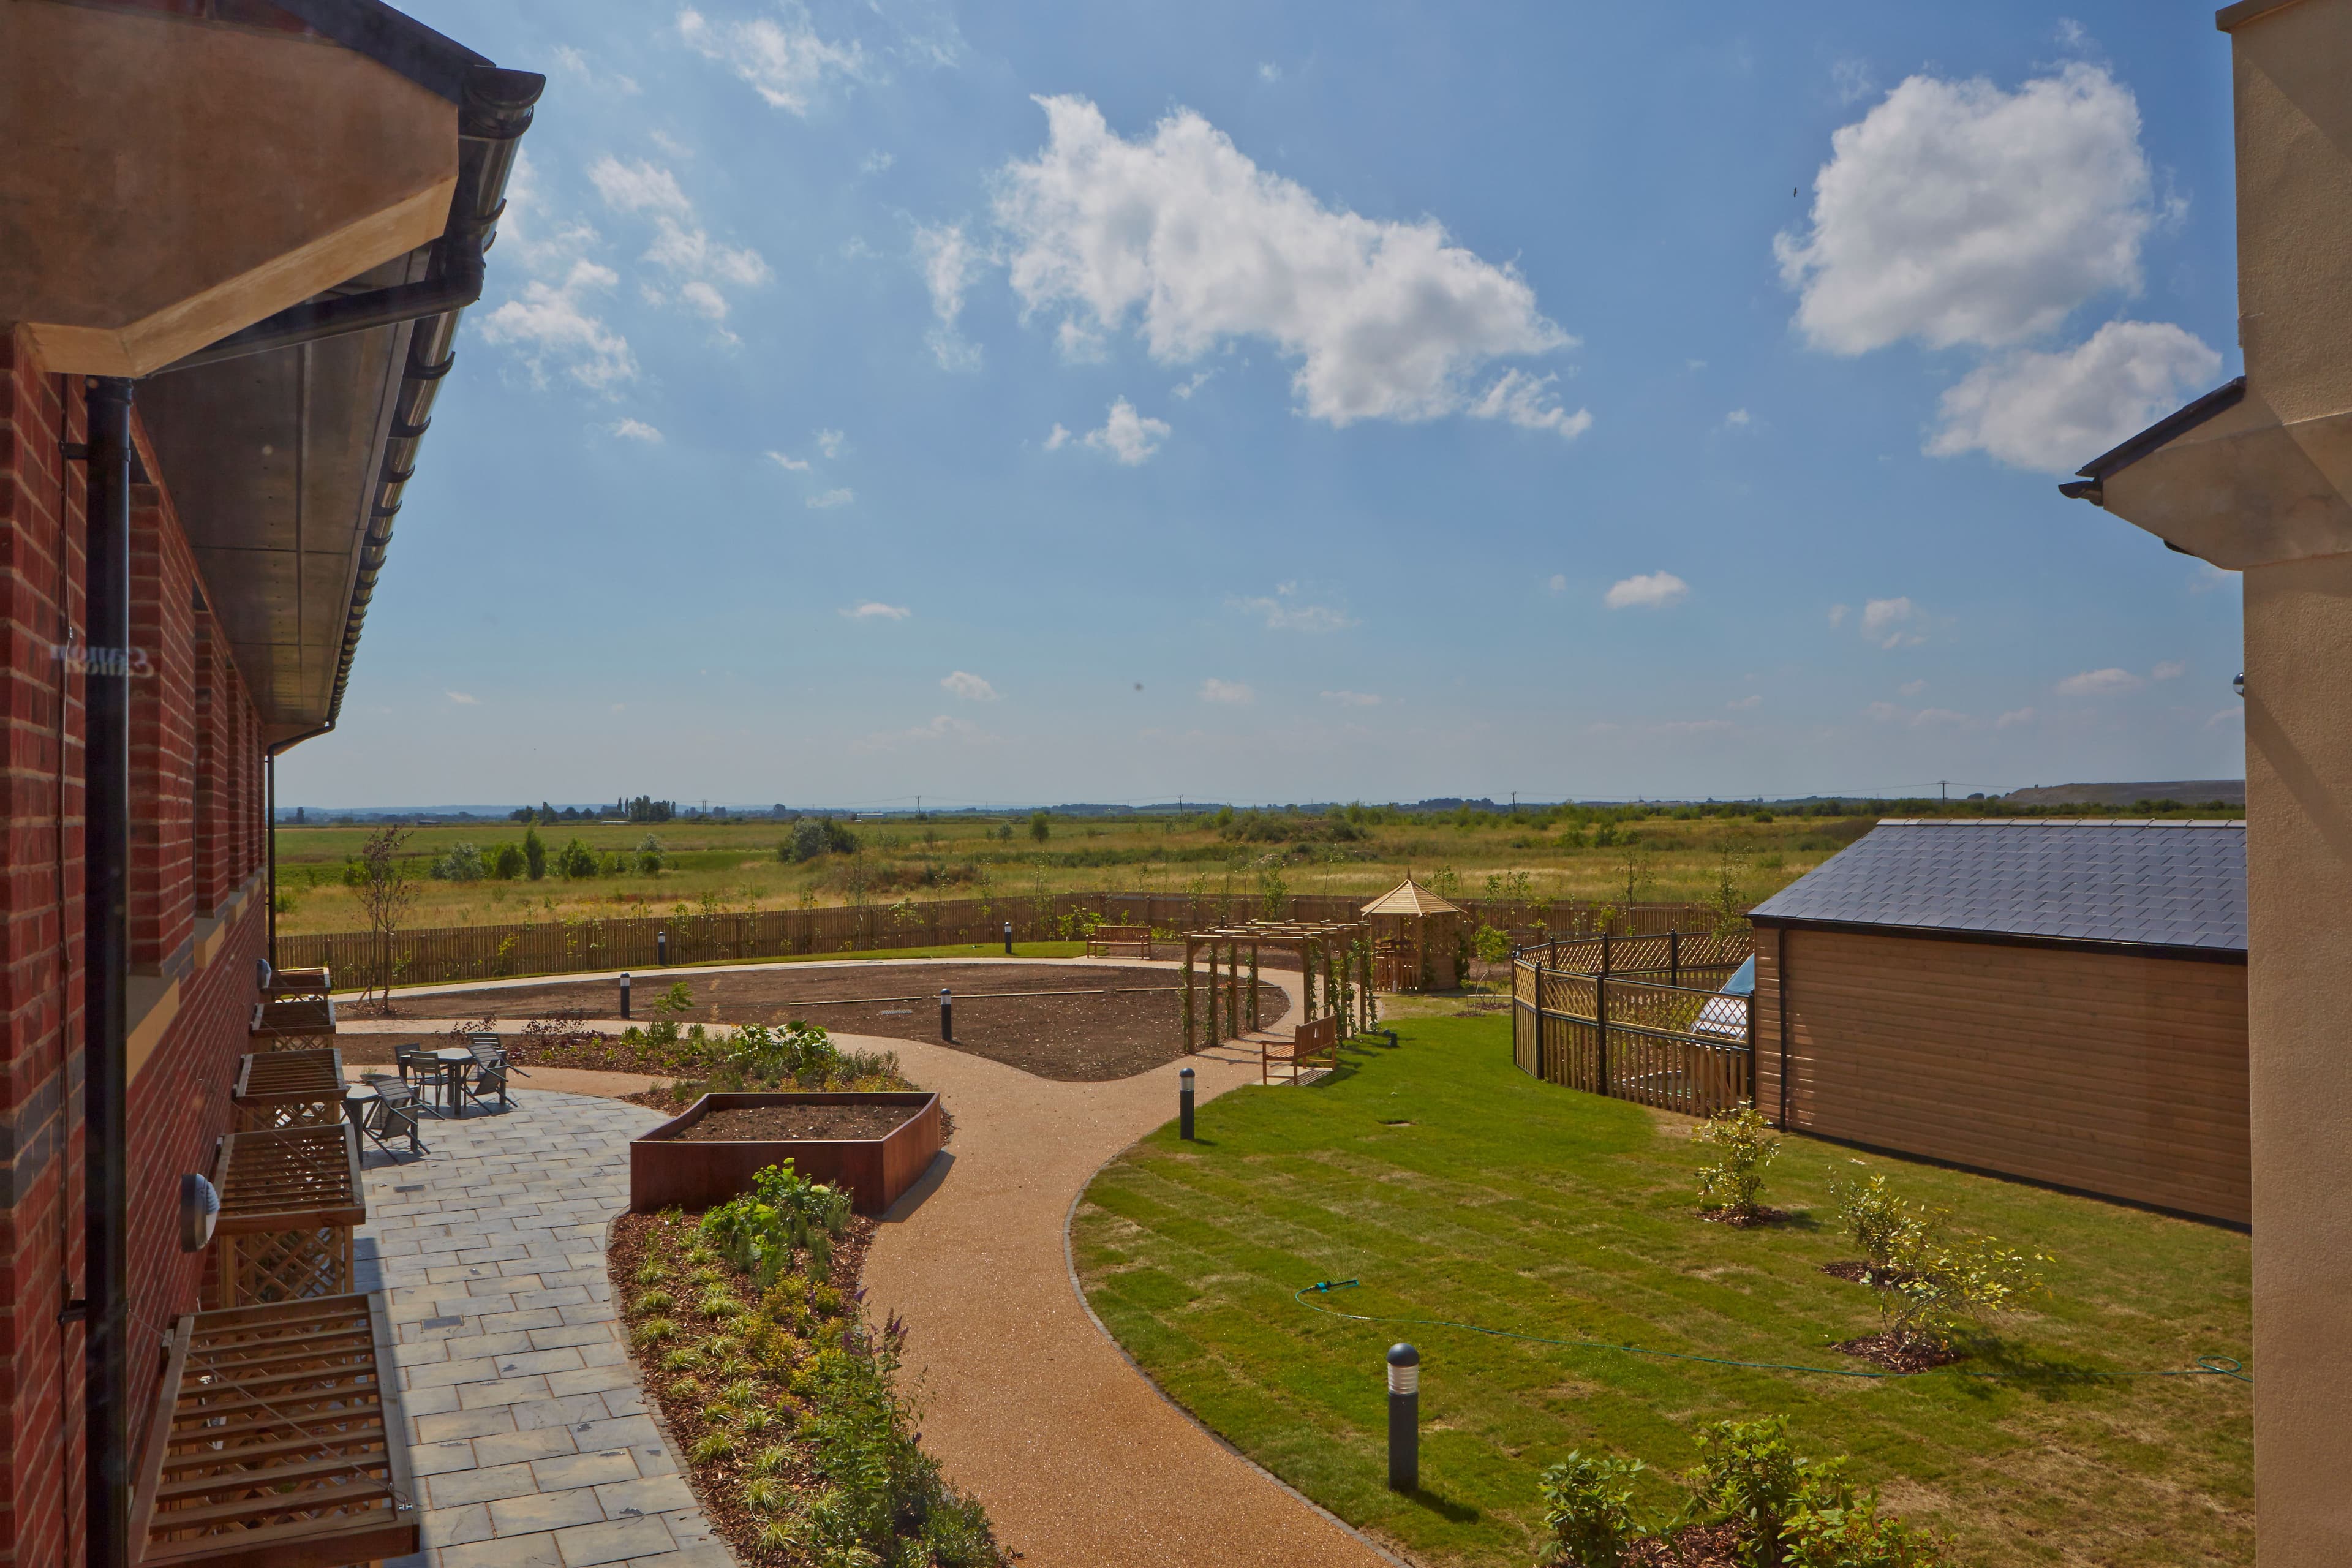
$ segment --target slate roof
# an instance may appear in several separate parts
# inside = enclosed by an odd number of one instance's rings
[[[1751,911],[1760,922],[1817,922],[2244,953],[2247,941],[2243,822],[2201,821],[1891,819]]]

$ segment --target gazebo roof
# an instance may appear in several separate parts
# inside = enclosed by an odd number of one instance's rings
[[[1458,907],[1422,887],[1414,880],[1409,878],[1396,888],[1361,909],[1363,915],[1405,915],[1419,916],[1464,913]]]

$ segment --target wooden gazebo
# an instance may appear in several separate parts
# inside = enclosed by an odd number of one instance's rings
[[[1393,992],[1447,991],[1458,985],[1457,957],[1464,910],[1409,879],[1360,910],[1371,929],[1375,983],[1381,989]]]

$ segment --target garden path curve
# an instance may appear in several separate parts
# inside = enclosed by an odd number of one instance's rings
[[[873,1039],[857,1043],[898,1051],[909,1079],[940,1091],[956,1121],[951,1177],[940,1168],[888,1215],[866,1258],[867,1309],[877,1318],[895,1310],[909,1323],[907,1371],[921,1379],[923,1442],[955,1482],[978,1495],[1025,1568],[1093,1568],[1282,1564],[1286,1568],[1377,1568],[1395,1563],[1230,1449],[1160,1395],[1094,1321],[1070,1279],[1064,1236],[1074,1203],[1100,1165],[1174,1114],[1179,1062],[1118,1081],[1055,1083],[978,1057],[920,1042]],[[1258,1052],[1238,1046],[1191,1057],[1201,1100],[1258,1079]]]

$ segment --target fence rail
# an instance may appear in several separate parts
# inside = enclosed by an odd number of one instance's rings
[[[1627,939],[1549,943],[1520,949],[1513,963],[1514,1056],[1521,1070],[1562,1086],[1695,1115],[1708,1115],[1753,1099],[1755,1026],[1752,996],[1727,994],[1713,988],[1752,954],[1752,936],[1685,931]]]
[[[275,962],[283,969],[326,965],[348,986],[389,971],[395,984],[453,984],[498,978],[660,966],[666,935],[668,964],[701,964],[860,951],[996,942],[1009,923],[1015,942],[1076,940],[1097,924],[1144,925],[1167,935],[1258,917],[1302,921],[1360,919],[1362,896],[1291,895],[1272,902],[1257,897],[1100,893],[901,902],[887,905],[419,929],[399,933],[385,952],[367,931],[279,936]],[[1622,943],[1694,917],[1692,905],[1643,904],[1617,910],[1580,902],[1513,903],[1464,900],[1472,921],[1519,932],[1563,933],[1574,941],[1601,930],[1605,913]]]

